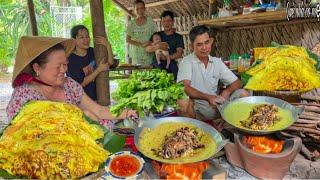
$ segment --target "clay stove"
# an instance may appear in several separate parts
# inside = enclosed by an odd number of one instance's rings
[[[228,161],[232,164],[239,167],[245,169],[249,173],[254,176],[258,178],[269,179],[282,179],[286,175],[289,170],[291,164],[294,159],[301,148],[302,143],[300,138],[293,138],[285,140],[282,145],[281,152],[277,153],[263,153],[255,151],[248,147],[248,144],[245,144],[249,137],[244,135],[235,133],[234,138],[235,143],[229,143],[225,146],[226,154]],[[276,145],[275,150],[278,146],[280,145]]]

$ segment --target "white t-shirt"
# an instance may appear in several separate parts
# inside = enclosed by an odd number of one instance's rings
[[[226,87],[238,79],[236,75],[224,64],[220,58],[209,56],[209,61],[206,69],[204,64],[198,59],[194,53],[184,57],[180,64],[177,78],[177,82],[185,80],[191,80],[191,86],[201,92],[212,95],[217,95],[218,85],[220,79]],[[204,100],[195,100],[196,103],[207,104],[209,103]]]

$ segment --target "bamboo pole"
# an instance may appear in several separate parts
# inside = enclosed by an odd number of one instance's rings
[[[30,22],[32,34],[34,36],[38,36],[38,32],[36,19],[35,15],[34,6],[33,0],[28,0],[28,9]]]
[[[104,20],[103,8],[103,4],[102,0],[90,0],[90,8],[92,21],[93,37],[100,36],[106,37],[106,34]],[[105,72],[101,72],[97,77],[96,80],[96,86],[98,103],[102,105],[109,105],[110,103],[110,96],[109,75],[109,71]],[[108,57],[108,53],[105,47],[94,42],[94,51],[96,64],[99,64],[102,59]]]
[[[129,15],[132,17],[136,17],[135,16],[130,9],[127,9],[126,7],[116,0],[111,0],[122,9]]]

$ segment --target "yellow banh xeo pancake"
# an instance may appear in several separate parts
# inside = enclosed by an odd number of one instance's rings
[[[238,102],[237,102],[229,104],[224,110],[223,113],[226,120],[232,125],[236,127],[239,127],[253,131],[254,130],[245,127],[241,125],[240,121],[245,121],[249,118],[250,114],[250,113],[255,106],[263,104],[270,104],[268,103],[256,103]],[[270,131],[274,131],[281,130],[285,128],[289,125],[293,123],[294,119],[290,110],[285,109],[278,107],[278,111],[280,118],[280,120],[275,122],[276,123],[265,130]]]
[[[155,160],[167,163],[180,163],[178,164],[189,162],[196,162],[200,160],[203,160],[213,155],[216,150],[216,144],[214,140],[210,135],[194,125],[189,123],[167,122],[169,123],[163,123],[152,129],[148,128],[144,128],[141,133],[139,137],[139,145],[144,154],[150,158]],[[187,126],[189,128],[194,129],[198,132],[197,136],[200,144],[204,144],[205,146],[204,148],[200,148],[195,150],[190,154],[178,158],[172,159],[165,159],[155,153],[152,149],[159,149],[165,140],[165,136],[173,134],[176,131]]]
[[[9,173],[18,177],[25,177],[35,179],[76,179],[84,176],[89,173],[98,171],[99,165],[103,163],[110,153],[95,141],[104,137],[104,132],[99,126],[90,124],[84,119],[82,111],[78,107],[69,104],[45,101],[36,101],[28,103],[24,106],[3,133],[0,139],[0,169],[4,169]]]

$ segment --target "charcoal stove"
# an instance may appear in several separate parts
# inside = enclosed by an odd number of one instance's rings
[[[228,143],[225,147],[226,155],[227,159],[231,164],[241,168],[245,170],[250,174],[258,178],[267,179],[281,179],[288,173],[291,164],[298,153],[301,149],[302,143],[300,138],[296,138],[286,139],[281,152],[277,154],[265,154],[257,152],[251,149],[245,144],[243,140],[246,135],[239,133],[234,133],[234,143]]]

